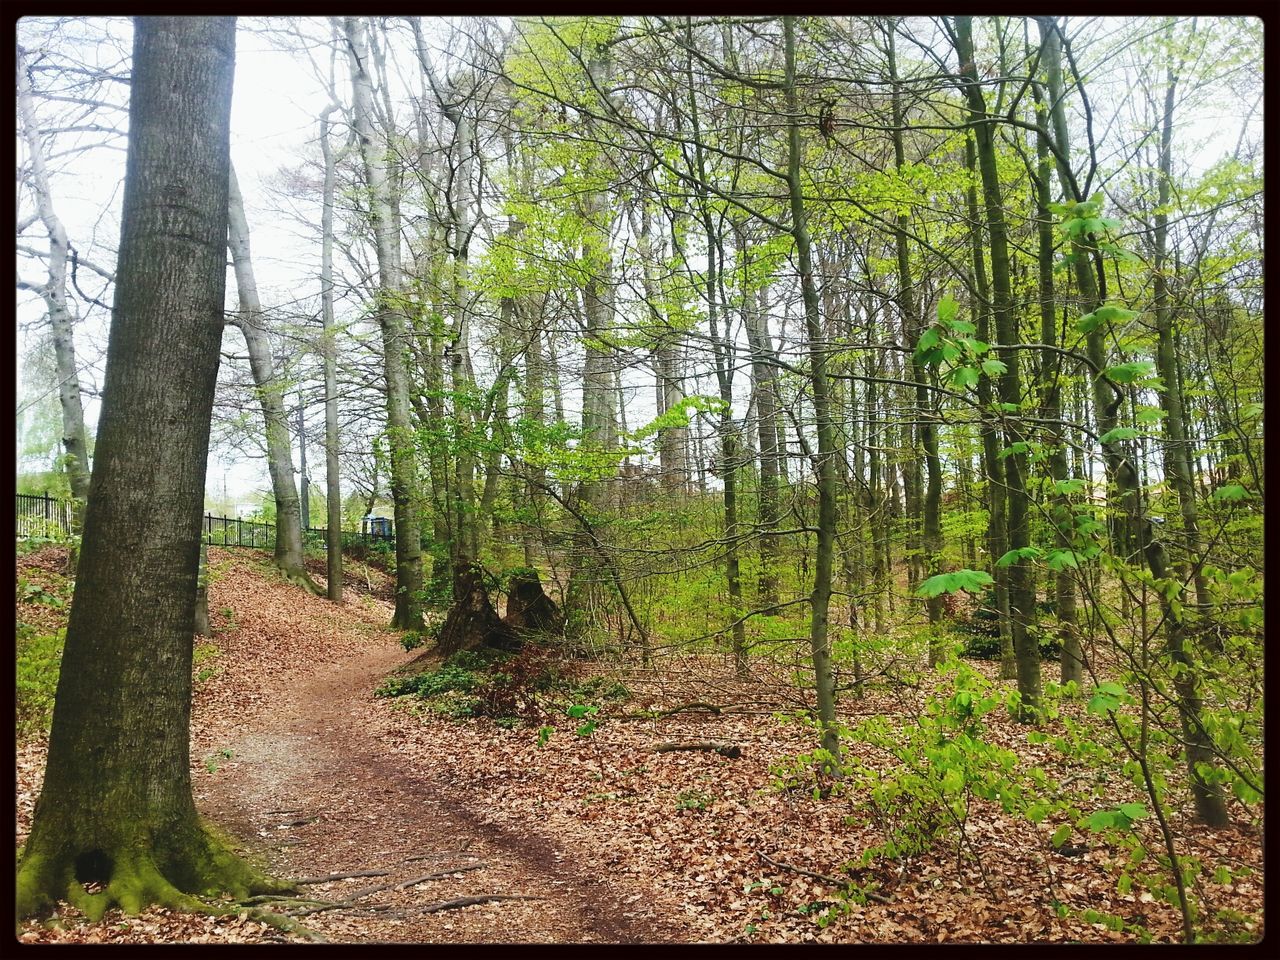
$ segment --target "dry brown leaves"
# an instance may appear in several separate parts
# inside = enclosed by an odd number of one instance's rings
[[[495,860],[520,837],[551,854],[534,894],[577,883],[639,923],[664,921],[686,940],[712,942],[1132,942],[1134,936],[1082,920],[1084,908],[1118,914],[1165,942],[1180,938],[1177,913],[1139,888],[1121,896],[1105,847],[1067,858],[1051,848],[1048,825],[1037,826],[977,803],[970,814],[971,857],[943,847],[909,861],[883,864],[853,875],[891,903],[845,904],[838,884],[767,864],[760,856],[833,879],[881,836],[856,796],[815,799],[810,792],[777,790],[770,767],[813,749],[810,731],[774,717],[800,705],[781,668],[745,684],[733,680],[727,663],[710,657],[665,661],[660,671],[623,674],[632,700],[603,710],[593,734],[576,736],[576,719],[551,718],[555,731],[541,748],[536,726],[505,730],[486,720],[453,721],[368,695],[377,679],[366,664],[387,661],[389,602],[354,590],[368,576],[377,591],[386,591],[386,576],[357,570],[341,610],[280,580],[261,553],[213,549],[210,606],[217,655],[196,666],[211,673],[196,687],[192,755],[198,794],[237,788],[250,772],[217,751],[268,721],[280,729],[280,711],[327,716],[324,706],[286,695],[313,673],[364,663],[364,687],[342,702],[342,722],[359,733],[362,756],[341,752],[357,740],[336,738],[325,768],[306,804],[330,813],[296,833],[319,838],[293,870],[310,873],[404,861],[405,851],[485,849],[493,874],[458,874],[452,894],[487,892],[470,885],[472,876],[492,876],[497,890],[523,892],[530,876]],[[515,901],[415,919],[376,919],[360,912],[317,914],[314,927],[336,940],[524,940],[547,905]],[[279,932],[251,920],[185,916],[158,910],[88,925],[64,908],[62,930],[26,924],[20,936],[39,942],[256,942],[282,939]],[[1261,839],[1244,828],[1209,832],[1177,818],[1172,825],[1189,852],[1233,859],[1256,873],[1226,886],[1202,877],[1198,894],[1214,907],[1246,914],[1262,936]],[[43,744],[29,743],[18,751],[18,840],[25,836],[43,765]],[[925,692],[905,689],[844,702],[850,713],[896,716],[909,723]],[[1023,728],[992,714],[992,738],[1064,779],[1077,774],[1056,764],[1051,750],[1027,745]],[[734,761],[710,752],[652,753],[658,741],[713,741],[739,743],[744,755]],[[737,712],[686,711],[658,719],[624,719],[619,715],[695,702],[736,705]],[[410,784],[439,807],[399,809],[396,795]],[[375,745],[395,758],[394,770],[365,771]],[[365,836],[344,838],[322,831],[368,821]],[[389,903],[408,907],[434,898],[428,887]],[[351,881],[315,887],[320,897],[345,897]],[[335,851],[374,844],[365,863]],[[581,926],[552,924],[542,936],[569,936]],[[285,845],[274,859],[279,867],[303,847]],[[1056,916],[1055,900],[1071,908],[1066,919]],[[887,762],[858,747],[867,762]]]

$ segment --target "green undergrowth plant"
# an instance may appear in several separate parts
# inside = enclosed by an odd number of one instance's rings
[[[60,629],[50,633],[42,632],[30,625],[18,621],[16,630],[16,720],[18,737],[22,739],[48,732],[58,680],[65,631]]]
[[[574,732],[583,736],[591,734],[598,722],[595,716],[606,702],[628,699],[630,692],[620,681],[610,677],[575,678],[569,662],[556,649],[528,642],[515,654],[491,650],[468,650],[456,652],[435,668],[410,675],[387,678],[374,693],[382,698],[416,697],[428,711],[453,718],[488,717],[508,728],[516,723],[542,723],[552,716],[566,716],[576,721]]]

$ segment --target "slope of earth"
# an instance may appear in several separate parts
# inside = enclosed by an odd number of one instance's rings
[[[192,743],[194,789],[199,809],[278,875],[308,880],[301,896],[318,902],[272,906],[301,913],[342,901],[351,905],[304,915],[307,928],[328,940],[367,942],[632,942],[682,939],[687,933],[660,916],[643,883],[600,883],[580,867],[578,853],[532,822],[514,830],[488,824],[479,813],[492,798],[461,794],[437,779],[444,767],[407,765],[393,748],[379,740],[366,721],[373,689],[385,673],[413,658],[384,626],[391,616],[387,579],[376,571],[350,571],[342,607],[304,594],[275,575],[260,553],[210,550],[210,610],[215,637],[198,645]],[[100,924],[89,924],[64,904],[58,929],[27,922],[19,934],[25,942],[246,942],[287,939],[278,930],[250,918],[203,918],[155,910],[130,918],[112,910]],[[19,845],[25,839],[43,768],[44,744],[24,743],[18,755]],[[316,883],[331,874],[364,875]],[[481,901],[461,908],[463,897]]]
[[[486,719],[448,720],[417,698],[375,699],[371,693],[387,674],[436,667],[438,658],[405,651],[384,624],[391,618],[387,576],[353,564],[341,608],[281,582],[261,554],[212,550],[210,604],[215,637],[198,645],[192,757],[199,807],[280,875],[306,879],[302,902],[275,905],[329,940],[356,942],[709,942],[1174,941],[1180,937],[1178,913],[1139,885],[1118,884],[1120,852],[1078,831],[1061,850],[1050,844],[1051,823],[1036,825],[978,800],[968,814],[964,849],[944,839],[925,853],[842,872],[885,836],[886,815],[853,790],[818,798],[803,755],[813,750],[812,730],[778,718],[806,706],[786,681],[801,664],[755,665],[752,682],[738,683],[721,657],[671,658],[653,671],[616,671],[631,695],[627,703],[582,700],[600,709],[588,724],[548,701],[543,718],[510,728]],[[1177,813],[1170,824],[1186,853],[1234,866],[1225,881],[1206,868],[1195,882],[1213,932],[1236,940],[1262,936],[1262,847],[1257,830],[1243,820],[1225,830],[1207,831]],[[247,942],[290,938],[250,917],[229,920],[151,913],[86,925],[65,909],[61,931],[27,924],[20,935],[34,941]],[[930,681],[915,687],[884,688],[844,702],[846,723],[878,715],[905,732],[920,714]],[[1038,763],[1061,782],[1097,778],[1097,770],[1068,770],[1044,748],[1028,745],[1026,729],[993,712],[986,738]],[[38,740],[19,747],[19,844],[25,835],[44,757]],[[735,743],[740,757],[705,751],[656,752],[658,744]],[[892,770],[888,754],[863,744],[851,749],[869,768]],[[1124,783],[1112,783],[1107,802],[1143,800]],[[852,879],[869,897],[843,896]],[[597,673],[600,665],[574,664],[572,670]],[[39,562],[24,574],[38,583]],[[793,776],[799,789],[779,788]]]

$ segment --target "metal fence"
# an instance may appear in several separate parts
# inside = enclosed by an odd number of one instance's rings
[[[16,536],[24,538],[43,537],[53,539],[69,537],[72,531],[73,515],[73,504],[69,501],[52,497],[47,492],[43,495],[16,494]]]
[[[16,537],[21,538],[38,538],[62,539],[72,535],[73,502],[50,496],[47,492],[43,495],[16,494]],[[206,514],[202,521],[202,539],[209,545],[275,549],[275,524]],[[342,531],[343,546],[381,542],[393,543],[395,538],[388,522],[372,525],[366,520],[362,532]],[[327,528],[306,528],[305,539],[323,542],[327,535]]]

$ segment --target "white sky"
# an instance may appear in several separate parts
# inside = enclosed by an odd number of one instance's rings
[[[318,292],[319,244],[300,235],[301,227],[280,214],[262,184],[281,167],[296,165],[302,155],[311,153],[318,130],[318,115],[329,97],[304,57],[279,51],[249,27],[262,22],[242,19],[237,41],[237,58],[232,117],[231,152],[245,198],[255,265],[264,304],[269,306]],[[93,260],[95,244],[114,250],[118,235],[119,186],[123,173],[123,152],[101,151],[77,173],[76,181],[62,176],[54,183],[56,208],[83,254]],[[250,508],[262,499],[253,494],[270,489],[262,461],[239,462],[215,449],[209,463],[209,494],[220,497],[224,480],[229,494]],[[1224,124],[1220,106],[1196,118],[1186,117],[1180,137],[1205,140],[1199,150],[1181,154],[1179,158],[1203,170],[1234,146],[1239,120]],[[106,339],[104,316],[77,326],[77,348],[81,363],[97,361],[83,376],[87,386],[99,386]],[[628,411],[631,429],[653,414],[652,388],[637,388],[634,408]],[[308,456],[313,483],[323,487],[322,455],[318,447]],[[25,294],[26,306],[19,310],[19,321],[39,316],[42,307]],[[339,59],[338,95],[347,96],[345,61]],[[86,396],[86,415],[91,425],[96,421],[98,400]],[[327,51],[315,53],[322,70],[328,67]],[[229,306],[235,305],[235,285],[228,277]],[[31,231],[28,243],[40,245],[39,231]],[[24,360],[18,355],[19,397]],[[229,334],[227,345],[239,343],[239,335]],[[396,108],[404,119],[403,103],[396,101]],[[81,284],[94,292],[100,285]],[[19,143],[19,158],[25,154],[25,146]],[[327,35],[327,25],[316,28]]]

